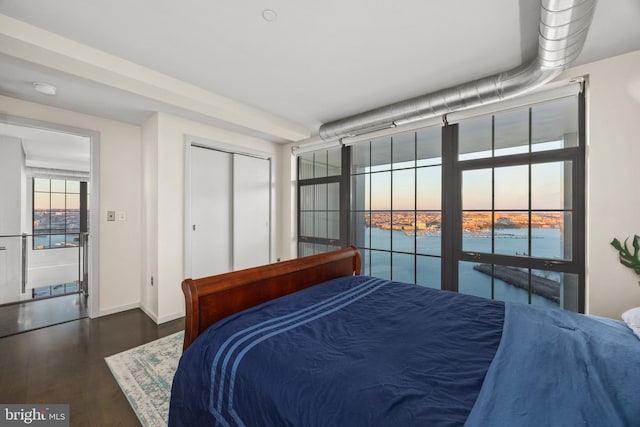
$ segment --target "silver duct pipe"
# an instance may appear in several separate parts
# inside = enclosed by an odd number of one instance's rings
[[[507,71],[460,85],[382,107],[324,124],[319,128],[319,134],[323,141],[361,134],[374,130],[392,127],[502,100],[520,95],[543,85],[556,77],[573,62],[580,53],[584,44],[596,4],[596,0],[540,0],[541,10],[540,15],[538,55],[532,61]]]

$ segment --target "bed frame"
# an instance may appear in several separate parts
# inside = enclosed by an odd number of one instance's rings
[[[185,329],[183,351],[207,328],[214,323],[235,313],[262,303],[335,278],[360,274],[361,260],[358,249],[354,246],[348,248],[228,273],[196,279],[187,279],[182,282],[182,289],[185,297],[186,307]]]

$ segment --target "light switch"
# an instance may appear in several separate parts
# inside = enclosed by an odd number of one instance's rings
[[[115,221],[115,211],[108,211],[107,214],[107,221]]]
[[[124,211],[119,211],[118,214],[118,221],[126,221],[126,212]]]

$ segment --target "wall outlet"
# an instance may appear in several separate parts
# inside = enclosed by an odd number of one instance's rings
[[[107,214],[107,221],[115,221],[115,211],[108,211]]]

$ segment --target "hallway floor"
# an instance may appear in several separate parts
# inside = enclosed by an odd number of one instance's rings
[[[0,337],[8,336],[28,331],[87,317],[87,297],[77,294],[66,295],[58,297],[34,300],[8,305],[0,306]]]

